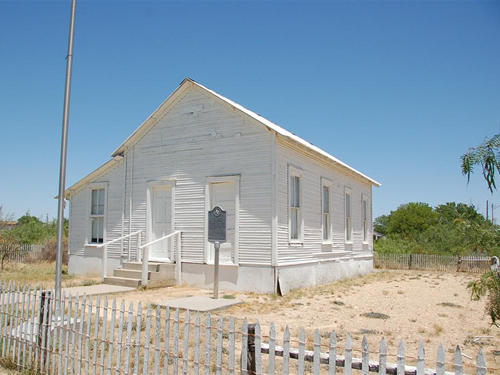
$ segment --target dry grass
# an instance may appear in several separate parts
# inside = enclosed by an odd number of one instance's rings
[[[0,272],[0,281],[13,281],[20,284],[29,284],[30,286],[49,287],[54,287],[55,271],[55,262],[38,262],[36,263],[6,263],[3,271]],[[67,287],[96,284],[102,282],[99,276],[87,277],[72,275],[68,274],[66,265],[63,265],[62,286]]]

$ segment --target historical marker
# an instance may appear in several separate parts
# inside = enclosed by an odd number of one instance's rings
[[[208,241],[214,244],[215,255],[214,264],[214,299],[218,299],[219,269],[219,257],[220,243],[226,242],[226,213],[220,206],[215,206],[212,210],[208,212]]]
[[[226,241],[226,212],[222,210],[222,208],[216,205],[212,210],[208,212],[208,241],[213,243],[217,242],[222,243]]]

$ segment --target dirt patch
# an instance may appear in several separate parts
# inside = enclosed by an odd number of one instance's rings
[[[329,332],[336,331],[339,347],[343,347],[346,334],[351,333],[356,350],[360,351],[363,335],[367,335],[371,353],[377,353],[382,336],[386,338],[389,349],[388,361],[395,362],[398,344],[401,339],[405,342],[407,355],[416,358],[419,341],[425,342],[427,367],[435,367],[435,359],[438,346],[442,343],[447,353],[447,362],[452,362],[453,354],[447,352],[460,345],[465,355],[463,359],[466,365],[474,364],[478,348],[482,348],[486,358],[488,367],[500,367],[500,356],[493,354],[500,350],[500,329],[490,325],[489,318],[484,312],[484,301],[471,301],[469,292],[466,288],[468,282],[474,279],[474,275],[462,273],[446,273],[414,271],[379,271],[363,277],[340,281],[319,287],[296,290],[283,297],[271,294],[224,292],[245,302],[216,314],[236,317],[239,323],[246,316],[250,322],[259,320],[266,336],[272,321],[276,325],[277,334],[282,336],[285,326],[289,325],[292,335],[297,338],[301,327],[305,328],[309,344],[317,328],[327,344]],[[188,287],[172,287],[125,294],[121,296],[128,301],[141,301],[145,303],[158,303],[163,300],[191,295],[211,295],[211,291]],[[376,319],[364,315],[375,312],[386,315],[387,319]],[[489,338],[474,341],[479,336]]]

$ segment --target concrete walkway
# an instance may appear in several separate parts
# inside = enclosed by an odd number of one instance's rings
[[[62,293],[65,293],[67,297],[70,293],[73,297],[78,294],[81,295],[86,294],[87,296],[92,295],[100,295],[107,294],[120,293],[132,291],[136,291],[136,288],[122,286],[103,284],[96,284],[98,285],[82,286],[70,287],[62,289]]]
[[[195,311],[205,312],[217,310],[224,309],[243,302],[235,299],[214,299],[209,297],[203,296],[192,296],[190,297],[168,300],[159,304],[162,306],[168,306],[171,308],[177,308]]]

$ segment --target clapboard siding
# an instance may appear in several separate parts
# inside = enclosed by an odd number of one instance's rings
[[[86,240],[86,236],[87,226],[86,222],[87,210],[86,206],[87,202],[87,193],[86,189],[82,189],[71,195],[70,223],[70,232],[68,248],[71,255],[84,255],[84,248],[83,246]]]
[[[255,242],[265,242],[266,238],[270,238],[270,202],[269,198],[270,186],[270,135],[256,124],[251,124],[238,113],[232,110],[228,106],[209,97],[199,89],[193,88],[159,121],[157,126],[144,137],[135,148],[136,166],[134,173],[134,183],[137,179],[140,185],[144,186],[145,179],[161,175],[176,181],[175,212],[175,229],[183,231],[183,256],[187,261],[202,262],[204,258],[205,196],[206,177],[227,174],[240,174],[240,232],[267,229],[267,233],[255,234],[254,241],[240,236],[239,249],[240,261],[252,260],[256,252],[259,259],[270,259],[270,241],[263,247],[255,248]],[[146,192],[138,187],[134,201]],[[155,147],[155,160],[150,160],[151,147]],[[254,221],[269,223],[258,226]]]
[[[293,136],[222,97],[194,83],[186,83],[169,102],[155,112],[114,154],[113,167],[101,169],[79,185],[71,193],[71,223],[70,254],[83,255],[88,222],[88,183],[107,182],[106,241],[140,230],[146,231],[148,186],[150,182],[167,180],[175,182],[173,230],[182,231],[182,255],[185,262],[201,263],[205,261],[205,242],[207,177],[239,175],[239,263],[272,264],[272,223],[274,207],[277,215],[277,263],[283,265],[337,257],[345,259],[372,254],[371,224],[367,243],[362,243],[361,199],[364,193],[368,203],[367,223],[371,223],[371,188],[376,182],[345,166],[334,164],[335,159],[296,140]],[[288,244],[288,170],[289,164],[302,170],[302,188],[303,244]],[[321,177],[331,180],[332,224],[332,244],[322,244],[321,207]],[[344,225],[344,194],[346,186],[351,189],[353,238],[352,244],[345,244]],[[122,245],[118,242],[108,247],[110,257],[119,257]],[[130,247],[134,258],[136,248],[135,238]],[[128,241],[124,241],[124,250],[128,250]]]
[[[123,185],[124,173],[124,164],[121,162],[93,181],[83,187],[71,196],[71,213],[70,217],[71,227],[71,231],[69,249],[70,254],[81,255],[85,255],[84,246],[87,239],[87,234],[89,226],[89,218],[88,216],[90,208],[89,193],[89,186],[94,183],[106,183],[106,189],[107,208],[105,216],[106,220],[105,225],[106,236],[104,240],[109,241],[118,238],[122,235],[122,218],[124,195]],[[121,254],[120,242],[108,246],[108,255],[112,258],[119,258]]]
[[[332,257],[339,256],[352,255],[370,253],[372,248],[371,227],[368,237],[368,244],[363,244],[362,238],[361,205],[362,193],[367,197],[368,223],[371,223],[371,184],[353,176],[330,163],[308,153],[302,148],[287,141],[282,138],[278,138],[277,145],[277,182],[278,244],[278,264],[284,264],[319,259],[315,254],[322,252],[332,252]],[[303,174],[301,181],[302,190],[303,240],[302,245],[294,244],[289,244],[288,219],[288,175],[289,165],[301,169]],[[323,245],[322,240],[321,205],[321,177],[329,179],[332,183],[331,189],[332,225],[333,229],[332,238],[332,245]],[[345,243],[344,210],[344,195],[346,186],[351,189],[353,238],[352,245]]]
[[[110,170],[104,175],[94,181],[96,183],[106,183],[107,189],[106,197],[107,199],[106,222],[106,236],[104,241],[110,241],[118,238],[122,236],[122,222],[124,198],[124,186],[123,182],[124,178],[124,165],[122,161],[120,164]],[[121,246],[120,242],[116,242],[107,246],[108,257],[113,258],[119,258],[121,255]],[[88,204],[90,207],[90,202]]]
[[[183,256],[186,261],[204,262],[205,196],[206,177],[231,174],[240,175],[240,220],[239,261],[244,262],[270,262],[271,256],[271,136],[262,126],[194,86],[186,92],[163,117],[159,118],[156,125],[125,153],[123,162],[116,168],[104,174],[93,182],[108,182],[107,240],[118,238],[122,233],[122,212],[123,216],[123,234],[129,233],[129,217],[131,217],[131,232],[146,229],[146,197],[148,182],[166,179],[175,180],[175,230],[183,231]],[[72,194],[72,254],[83,254],[86,219],[86,193]],[[120,242],[109,246],[110,256],[119,256]]]

